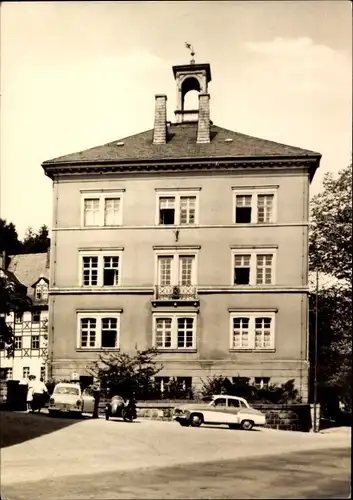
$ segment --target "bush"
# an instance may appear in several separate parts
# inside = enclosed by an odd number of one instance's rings
[[[229,394],[232,389],[232,384],[228,378],[218,375],[220,376],[207,377],[206,381],[201,379],[202,384],[201,395],[204,399],[212,396],[216,394]]]
[[[302,401],[297,389],[295,388],[294,379],[290,380],[278,387],[274,384],[269,385],[268,388],[258,389],[254,386],[250,385],[250,378],[244,377],[239,377],[234,378],[232,383],[227,377],[219,376],[208,377],[206,381],[201,380],[203,385],[201,392],[203,398],[208,398],[213,395],[218,394],[225,394],[242,397],[250,403],[275,404],[285,404],[298,403]]]
[[[137,350],[134,354],[130,355],[126,353],[114,353],[100,354],[97,361],[92,362],[87,366],[87,370],[95,379],[99,380],[102,391],[110,396],[119,395],[125,398],[130,397],[132,393],[136,399],[142,399],[146,398],[154,391],[153,378],[163,367],[157,365],[156,358],[159,354],[155,347],[141,351]]]

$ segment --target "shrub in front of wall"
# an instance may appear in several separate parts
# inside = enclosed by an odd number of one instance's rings
[[[221,375],[216,375],[212,377],[207,377],[205,380],[201,379],[202,387],[200,391],[202,398],[208,398],[214,395],[219,394],[229,394],[229,391],[233,391],[233,387],[231,382],[228,378]]]

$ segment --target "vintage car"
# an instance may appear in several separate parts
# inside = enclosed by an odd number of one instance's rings
[[[57,383],[49,400],[49,405],[48,409],[51,416],[60,413],[58,412],[74,413],[80,416],[84,413],[93,414],[94,410],[95,402],[92,389],[88,388],[81,391],[80,385],[75,383]]]
[[[105,417],[107,421],[112,417],[122,418],[125,422],[131,422],[137,418],[136,405],[135,400],[125,400],[121,396],[115,395],[110,400],[106,405],[105,410]]]
[[[202,424],[214,424],[218,425],[225,424],[232,428],[240,428],[244,430],[250,430],[255,426],[262,426],[266,424],[265,414],[251,407],[245,399],[239,397],[224,395],[214,395],[208,403],[208,401],[198,404],[187,404],[175,408],[173,414],[173,419],[178,422],[183,426],[189,426],[198,427]]]

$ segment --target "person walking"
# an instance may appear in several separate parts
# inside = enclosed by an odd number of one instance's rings
[[[33,383],[35,379],[35,377],[34,375],[30,375],[28,380],[27,397],[26,402],[27,400],[27,413],[31,411],[32,410],[33,411],[32,405],[33,403]]]
[[[46,397],[48,393],[47,387],[44,383],[42,377],[40,380],[36,380],[36,378],[34,375],[34,379],[32,387],[33,387],[33,394],[32,409],[33,413],[36,409],[40,414],[41,409],[44,405]]]

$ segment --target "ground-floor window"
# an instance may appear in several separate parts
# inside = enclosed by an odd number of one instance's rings
[[[180,398],[189,397],[192,393],[192,377],[185,376],[181,376],[173,377],[163,376],[165,377],[155,377],[155,388],[160,395],[163,396],[173,398]]]
[[[11,368],[7,368],[6,373],[6,380],[12,380],[13,378],[13,369]]]
[[[88,313],[78,313],[78,329],[77,344],[78,348],[88,349],[90,348],[115,349],[119,347],[120,313],[106,313],[92,314]]]
[[[196,347],[196,314],[174,314],[163,313],[159,314],[154,314],[153,319],[154,344],[157,349],[169,349],[173,350],[184,349],[192,349]]]
[[[23,368],[22,374],[23,378],[28,378],[30,374],[30,367],[26,367],[28,366],[24,367]]]
[[[270,377],[255,377],[254,380],[254,386],[258,389],[268,389],[270,380]]]

